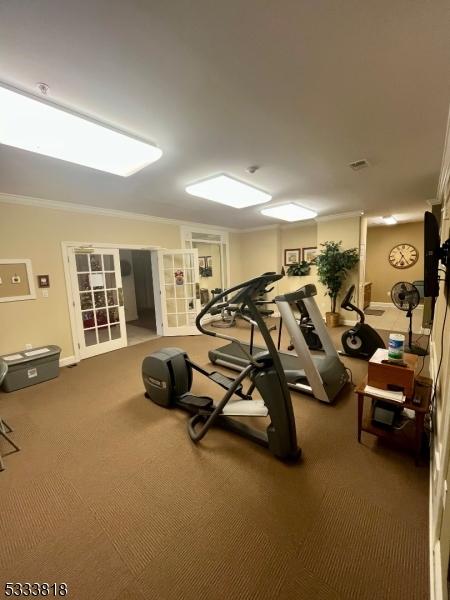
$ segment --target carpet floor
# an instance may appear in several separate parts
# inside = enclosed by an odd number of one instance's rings
[[[412,456],[364,434],[361,445],[356,440],[356,400],[350,384],[332,406],[293,392],[292,399],[303,458],[299,464],[288,466],[274,459],[267,451],[225,431],[213,430],[196,446],[186,434],[186,413],[161,409],[144,398],[140,372],[141,360],[150,352],[167,345],[184,347],[194,361],[206,366],[208,348],[220,346],[220,340],[203,336],[154,340],[82,361],[77,367],[61,369],[60,378],[0,397],[0,413],[14,429],[13,437],[23,450],[5,458],[6,469],[0,476],[0,568],[2,590],[5,582],[66,582],[73,600],[291,599],[306,600],[420,600],[428,598],[428,467],[415,467]],[[366,373],[365,361],[343,358],[357,383]],[[214,383],[199,377],[194,381],[194,391],[204,394],[216,392]],[[245,323],[237,328],[237,336],[248,336]],[[343,329],[336,329],[332,335],[337,341]]]

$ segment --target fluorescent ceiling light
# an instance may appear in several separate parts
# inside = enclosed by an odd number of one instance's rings
[[[267,216],[291,222],[315,218],[318,213],[293,203],[288,203],[262,209],[261,208],[261,213]]]
[[[236,208],[242,208],[267,202],[271,200],[271,195],[243,182],[224,174],[222,174],[190,185],[185,188],[187,193]]]
[[[0,87],[0,143],[7,145],[126,177],[138,171],[160,158],[163,153],[159,148],[108,128],[31,97]]]
[[[382,217],[384,224],[389,225],[393,225],[397,224],[397,220],[395,217],[391,216],[385,216],[387,217]]]

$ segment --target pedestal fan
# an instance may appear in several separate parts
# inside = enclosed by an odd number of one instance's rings
[[[420,295],[418,289],[412,284],[408,282],[397,282],[391,290],[391,298],[396,307],[405,312],[407,317],[409,317],[408,339],[408,343],[405,347],[405,352],[422,356],[426,356],[428,351],[412,343],[412,311],[419,305],[420,299]]]

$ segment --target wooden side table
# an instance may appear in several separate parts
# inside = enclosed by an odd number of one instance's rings
[[[420,376],[415,379],[415,397],[420,398],[420,404],[414,404],[411,398],[407,397],[405,401],[400,407],[410,409],[415,412],[415,429],[414,446],[415,462],[418,466],[424,430],[424,425],[425,415],[428,413],[431,396],[431,389],[432,382],[430,378]],[[395,430],[383,428],[372,423],[372,409],[368,418],[363,419],[364,409],[364,401],[367,399],[371,400],[376,399],[398,406],[397,402],[391,401],[366,393],[364,390],[367,383],[367,376],[357,387],[355,391],[358,399],[358,442],[361,443],[361,432],[363,431],[379,437],[392,438],[397,434]]]

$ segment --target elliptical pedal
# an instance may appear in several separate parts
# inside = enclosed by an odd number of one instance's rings
[[[187,393],[179,398],[179,404],[187,410],[192,410],[196,412],[200,410],[206,410],[212,408],[213,404],[212,398],[205,396],[198,396],[191,394]]]
[[[209,373],[209,379],[213,381],[225,389],[228,390],[234,385],[235,381],[234,379],[222,374],[222,373],[216,371]],[[240,384],[235,388],[235,393],[239,393],[242,392],[242,384]]]

